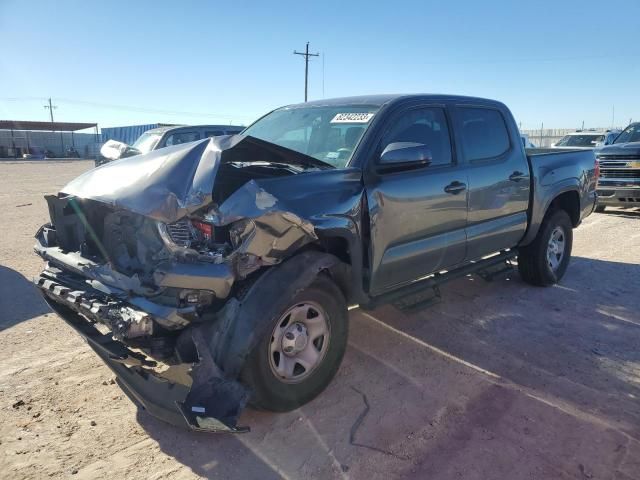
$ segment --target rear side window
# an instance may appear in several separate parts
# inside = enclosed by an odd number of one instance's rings
[[[506,124],[502,115],[498,110],[486,108],[472,107],[458,107],[458,112],[460,120],[462,141],[464,153],[468,161],[474,161],[490,159],[497,157],[505,153],[510,147],[509,135],[507,129]]]

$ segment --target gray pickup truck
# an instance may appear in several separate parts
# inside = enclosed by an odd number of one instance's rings
[[[152,414],[172,423],[210,431],[245,431],[236,422],[246,403],[273,411],[288,411],[310,401],[326,387],[338,369],[347,344],[349,304],[368,309],[387,302],[404,307],[426,303],[444,282],[468,274],[494,272],[517,259],[522,279],[539,287],[559,282],[569,265],[573,230],[595,208],[597,172],[593,151],[524,150],[516,123],[506,105],[486,99],[435,95],[384,95],[324,100],[280,108],[265,115],[239,135],[207,139],[154,151],[91,170],[66,185],[59,194],[46,196],[52,221],[37,232],[35,250],[47,263],[36,282],[50,306],[78,332],[115,373],[123,390]]]

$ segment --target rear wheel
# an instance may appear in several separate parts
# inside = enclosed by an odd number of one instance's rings
[[[597,205],[595,208],[595,212],[600,213],[606,212],[605,211],[606,207],[605,205]]]
[[[272,318],[269,328],[248,357],[242,372],[242,379],[252,390],[251,405],[257,408],[274,411],[289,411],[307,403],[323,391],[337,372],[346,348],[348,330],[346,300],[338,287],[328,276],[320,275],[311,285],[297,294],[282,311],[269,312]]]
[[[560,281],[567,269],[570,259],[572,247],[572,224],[568,213],[563,210],[557,210],[548,213],[543,222],[534,241],[529,245],[520,249],[518,256],[518,266],[521,277],[528,283],[539,286],[547,286],[552,285]]]

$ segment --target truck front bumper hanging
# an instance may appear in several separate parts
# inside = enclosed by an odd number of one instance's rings
[[[187,365],[192,384],[178,382],[154,369],[156,363],[143,354],[133,350],[113,337],[112,333],[104,334],[81,314],[83,307],[94,315],[109,302],[96,299],[101,292],[78,291],[47,277],[40,276],[34,280],[50,307],[85,339],[89,345],[115,374],[119,385],[132,400],[154,417],[174,425],[200,431],[215,432],[247,432],[249,428],[237,426],[237,420],[249,397],[249,392],[241,383],[225,377],[215,363],[200,328],[191,328],[192,339],[198,354],[199,362]]]

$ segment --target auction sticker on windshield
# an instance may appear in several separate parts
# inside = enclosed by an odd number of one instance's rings
[[[337,113],[329,123],[368,123],[369,121],[374,115],[373,113]]]

